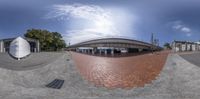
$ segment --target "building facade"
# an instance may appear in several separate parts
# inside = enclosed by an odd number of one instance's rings
[[[162,49],[161,47],[148,43],[136,40],[121,38],[101,38],[103,39],[98,39],[87,41],[72,45],[67,47],[68,50],[72,50],[78,52],[84,53],[99,54],[109,55],[109,54],[113,55],[119,53],[131,53],[144,52],[160,50]]]
[[[10,44],[15,38],[7,38],[9,39],[4,39],[0,40],[0,53],[2,53],[9,52]],[[24,38],[29,42],[30,46],[30,51],[33,52],[40,52],[40,45],[39,40],[28,38]]]
[[[200,51],[200,44],[198,42],[194,42],[182,41],[174,41],[172,44],[172,50],[175,52],[179,52],[192,51]]]

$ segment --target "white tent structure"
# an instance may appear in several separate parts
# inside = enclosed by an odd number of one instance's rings
[[[30,55],[31,51],[30,53],[30,44],[27,42],[29,41],[27,41],[21,37],[18,37],[12,41],[10,45],[9,51],[10,55],[19,60],[22,58],[26,57],[26,56]]]

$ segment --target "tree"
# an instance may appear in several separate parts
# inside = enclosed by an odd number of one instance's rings
[[[61,34],[57,32],[49,32],[48,30],[34,29],[28,29],[26,33],[24,35],[25,37],[30,38],[36,39],[39,40],[41,49],[43,51],[56,51],[62,48],[66,47],[65,41],[63,39]]]
[[[169,43],[165,43],[164,46],[166,49],[171,49],[171,47]]]

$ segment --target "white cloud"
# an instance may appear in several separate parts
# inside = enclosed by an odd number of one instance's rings
[[[105,9],[101,8],[100,6],[92,5],[72,4],[74,5],[54,5],[53,8],[54,10],[50,12],[47,16],[47,18],[58,18],[61,20],[67,20],[72,17],[72,18],[83,19],[89,21],[91,23],[89,28],[78,29],[72,30],[66,30],[66,40],[70,41],[72,43],[76,43],[74,42],[80,41],[91,38],[99,37],[118,36],[119,36],[119,32],[116,28],[114,23],[112,20],[112,16],[110,12]]]
[[[191,30],[190,28],[185,25],[182,21],[178,20],[178,21],[173,22],[173,24],[172,28],[176,30],[180,31],[186,34],[186,36],[191,36],[192,35]]]
[[[88,29],[84,29],[86,30],[75,30],[67,31],[68,33],[64,35],[64,39],[68,41],[66,42],[70,42],[72,44],[78,43],[83,41],[90,40],[97,38],[107,37],[111,37],[114,35],[107,35],[105,36],[104,34],[96,32],[96,31]]]
[[[175,29],[179,29],[183,26],[179,24],[178,25],[174,25],[173,28]]]
[[[182,26],[181,31],[186,32],[190,32],[191,30],[191,29],[187,27],[183,27]]]

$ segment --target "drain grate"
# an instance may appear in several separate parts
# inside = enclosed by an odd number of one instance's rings
[[[60,89],[64,83],[64,80],[58,79],[53,80],[51,83],[50,83],[45,86],[49,88]]]

